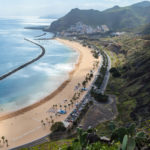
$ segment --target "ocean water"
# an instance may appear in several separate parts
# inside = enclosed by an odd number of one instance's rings
[[[9,18],[0,18],[0,76],[23,64],[39,55],[41,53],[41,49],[37,46],[31,43],[24,40],[24,38],[29,38],[42,45],[46,50],[46,54],[39,60],[23,69],[8,77],[0,81],[0,114],[17,110],[25,107],[37,102],[48,95],[56,89],[68,78],[69,74],[68,74],[73,68],[78,58],[78,53],[66,46],[54,40],[35,40],[37,36],[41,35],[46,32],[38,30],[23,29],[25,27],[32,26],[49,25],[54,20],[46,19],[40,19],[37,17],[28,17],[20,18],[13,17]],[[46,33],[45,35],[39,38],[48,38],[52,37],[52,33]]]

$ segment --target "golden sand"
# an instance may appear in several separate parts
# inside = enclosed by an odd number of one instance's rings
[[[6,114],[2,116],[0,116],[0,137],[5,136],[8,140],[8,142],[10,146],[7,148],[4,143],[4,145],[0,143],[1,147],[0,148],[5,149],[11,148],[25,144],[40,138],[50,133],[50,129],[51,123],[49,124],[51,120],[50,116],[52,116],[54,122],[59,121],[64,121],[65,119],[73,109],[76,106],[72,107],[67,107],[67,114],[59,116],[55,116],[54,113],[52,113],[48,112],[48,110],[57,104],[57,106],[58,110],[60,105],[64,106],[65,105],[64,100],[67,99],[68,101],[73,97],[74,93],[75,93],[74,88],[78,83],[82,83],[85,78],[86,74],[90,72],[90,71],[93,67],[93,64],[95,60],[92,55],[89,48],[85,47],[84,47],[80,44],[76,42],[65,40],[59,39],[55,39],[58,41],[66,45],[79,52],[80,53],[80,57],[74,69],[69,75],[69,79],[64,82],[59,88],[45,98],[38,102],[32,105],[12,113]],[[86,93],[87,92],[83,92],[79,100],[80,101]],[[42,126],[41,120],[43,120],[46,125],[47,126]],[[48,122],[47,120],[46,118],[48,118]]]

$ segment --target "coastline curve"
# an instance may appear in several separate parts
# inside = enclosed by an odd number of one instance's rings
[[[64,81],[57,89],[50,94],[39,101],[30,105],[15,111],[9,112],[5,114],[0,115],[0,121],[1,121],[12,118],[16,116],[24,114],[24,113],[29,111],[45,103],[50,100],[54,97],[60,92],[68,85],[72,78],[74,74],[78,69],[82,60],[83,55],[82,52],[76,49],[74,50],[77,51],[79,54],[78,61],[77,61],[73,70],[69,72],[69,78]],[[54,39],[56,40],[61,43],[63,43],[58,39]],[[29,40],[31,43],[32,41]],[[27,40],[29,39],[25,39]]]

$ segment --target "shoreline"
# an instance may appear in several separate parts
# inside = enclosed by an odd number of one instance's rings
[[[67,75],[68,79],[64,82],[62,87],[56,90],[59,92],[54,93],[54,95],[47,97],[44,102],[39,101],[36,107],[31,107],[31,106],[25,109],[23,110],[25,111],[20,110],[16,112],[8,114],[4,115],[6,116],[1,116],[2,121],[0,121],[0,131],[1,129],[0,137],[5,136],[6,140],[7,138],[9,142],[9,146],[7,149],[6,145],[0,145],[2,149],[6,150],[17,147],[36,140],[47,135],[51,133],[50,129],[52,125],[52,118],[54,122],[63,122],[68,116],[76,106],[75,103],[69,107],[68,104],[71,104],[71,100],[76,92],[78,92],[79,91],[74,88],[80,83],[81,85],[82,83],[85,79],[86,75],[93,69],[93,64],[98,60],[94,58],[91,52],[91,48],[85,47],[81,44],[77,42],[73,41],[66,40],[60,39],[55,39],[57,40],[61,43],[67,46],[76,51],[80,52],[80,57],[78,63],[74,64],[74,68],[70,73],[69,79]],[[55,115],[55,114],[60,108],[65,109],[64,105],[68,105],[66,109],[67,113],[63,115]],[[78,103],[82,101],[87,92],[86,91],[81,93],[80,97],[77,102]],[[89,88],[94,79],[94,78],[88,83],[87,88]],[[55,108],[55,112],[53,112],[54,106],[57,105],[57,108]],[[44,121],[45,125],[44,127],[41,121]],[[82,88],[82,84],[81,87],[79,88]],[[64,101],[67,100],[67,102]],[[97,71],[96,69],[95,72]]]
[[[47,102],[48,101],[49,101],[63,90],[71,80],[73,75],[77,70],[80,64],[82,59],[82,55],[81,51],[74,49],[70,47],[69,48],[77,52],[78,53],[78,57],[76,62],[75,63],[73,68],[72,71],[68,72],[69,77],[59,86],[58,87],[58,88],[48,95],[43,98],[37,102],[25,107],[15,111],[9,112],[5,114],[0,115],[0,121],[2,121],[10,118],[15,117],[19,115],[21,115],[28,111],[29,111]],[[56,38],[58,39],[53,39],[55,40],[63,44],[65,44],[59,40],[61,39]]]

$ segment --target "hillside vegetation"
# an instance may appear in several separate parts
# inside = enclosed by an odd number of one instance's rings
[[[150,24],[149,24],[147,25],[146,25],[142,31],[142,34],[149,35],[150,33]]]
[[[135,129],[135,124],[131,124],[128,128],[122,127],[116,128],[115,124],[111,123],[110,125],[109,123],[109,129],[111,133],[111,135],[110,139],[105,137],[100,137],[96,134],[95,130],[91,129],[90,129],[86,131],[80,128],[77,128],[77,134],[75,139],[65,140],[64,140],[49,142],[30,148],[30,149],[45,150],[90,150],[130,150],[141,149],[142,147],[146,147],[142,150],[147,150],[150,148],[148,142],[149,144],[149,140],[144,132],[137,132],[136,127]],[[28,148],[24,148],[20,150],[28,150]]]
[[[76,8],[76,9],[71,10],[68,14],[63,17],[52,23],[49,30],[52,32],[60,32],[67,29],[72,25],[76,24],[77,22],[81,22],[83,23],[91,26],[106,25],[111,29],[109,30],[117,31],[126,30],[130,30],[137,27],[150,23],[150,15],[149,17],[150,11],[150,2],[146,1],[144,2],[139,3],[126,7],[122,7],[116,6],[112,8],[101,12],[96,10],[90,9],[92,10],[81,10]]]
[[[150,77],[150,42],[147,35],[146,40],[141,37],[129,36],[120,36],[122,37],[108,38],[104,40],[106,41],[115,43],[118,47],[119,48],[114,51],[114,47],[106,45],[106,49],[111,57],[112,59],[112,64],[114,68],[116,68],[121,75],[120,77],[114,77],[112,73],[112,75],[107,89],[107,93],[117,95],[118,99],[118,104],[119,114],[117,122],[125,125],[131,122],[135,121],[139,127],[143,128],[145,125],[147,132],[149,132],[150,134],[150,121],[149,123],[150,117],[150,83],[149,85]]]

